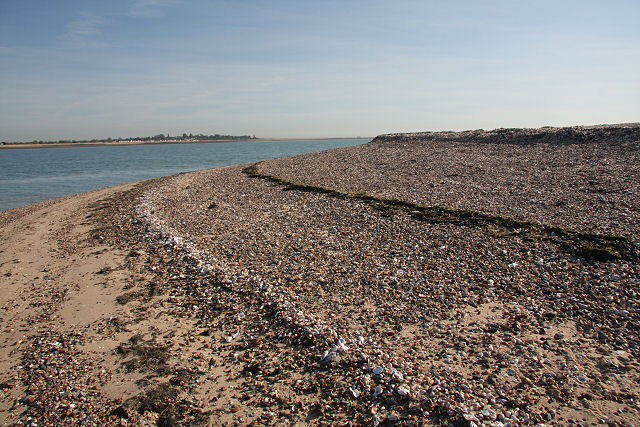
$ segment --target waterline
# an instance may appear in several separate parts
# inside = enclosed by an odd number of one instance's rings
[[[125,183],[191,171],[246,163],[367,143],[367,139],[330,139],[326,140],[287,140],[214,143],[188,143],[174,144],[72,147],[48,147],[17,150],[0,150],[0,210],[5,210],[41,201]]]

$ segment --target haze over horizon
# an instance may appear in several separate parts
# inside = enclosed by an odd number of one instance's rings
[[[559,2],[467,1],[452,2],[436,1],[248,1],[116,0],[110,2],[7,0],[0,3],[0,141],[81,139],[191,133],[249,134],[261,137],[337,137],[374,136],[380,133],[485,128],[585,125],[640,121],[640,5],[634,1],[563,1]]]

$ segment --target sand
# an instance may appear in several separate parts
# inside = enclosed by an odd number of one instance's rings
[[[640,269],[638,261],[638,125],[510,132],[394,135],[380,137],[364,146],[174,176],[92,192],[1,213],[0,266],[0,424],[34,425],[203,424],[340,425],[464,425],[640,423],[639,381]]]

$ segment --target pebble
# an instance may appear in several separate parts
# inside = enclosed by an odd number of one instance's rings
[[[406,387],[401,385],[396,388],[396,390],[399,395],[404,397],[410,395],[410,391],[409,388]]]

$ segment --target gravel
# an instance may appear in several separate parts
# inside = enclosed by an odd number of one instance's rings
[[[567,227],[587,232],[614,234],[640,239],[640,149],[640,124],[610,126],[537,129],[500,129],[488,132],[480,131],[382,135],[365,145],[269,161],[260,165],[264,174],[283,176],[309,184],[352,192],[368,192],[382,197],[399,199],[427,205],[472,210],[517,219]]]
[[[172,376],[176,392],[146,405],[132,399],[110,415],[170,411],[173,423],[193,423],[208,418],[213,424],[418,425],[614,424],[640,424],[640,304],[639,225],[640,125],[385,135],[365,145],[247,165],[190,173],[151,181],[111,201],[101,214],[105,239],[150,255],[146,267],[156,272],[176,325],[176,335],[190,338],[180,351],[172,346],[177,337],[153,343],[171,353],[162,369],[183,374]],[[233,373],[223,385],[212,378],[212,368]]]

